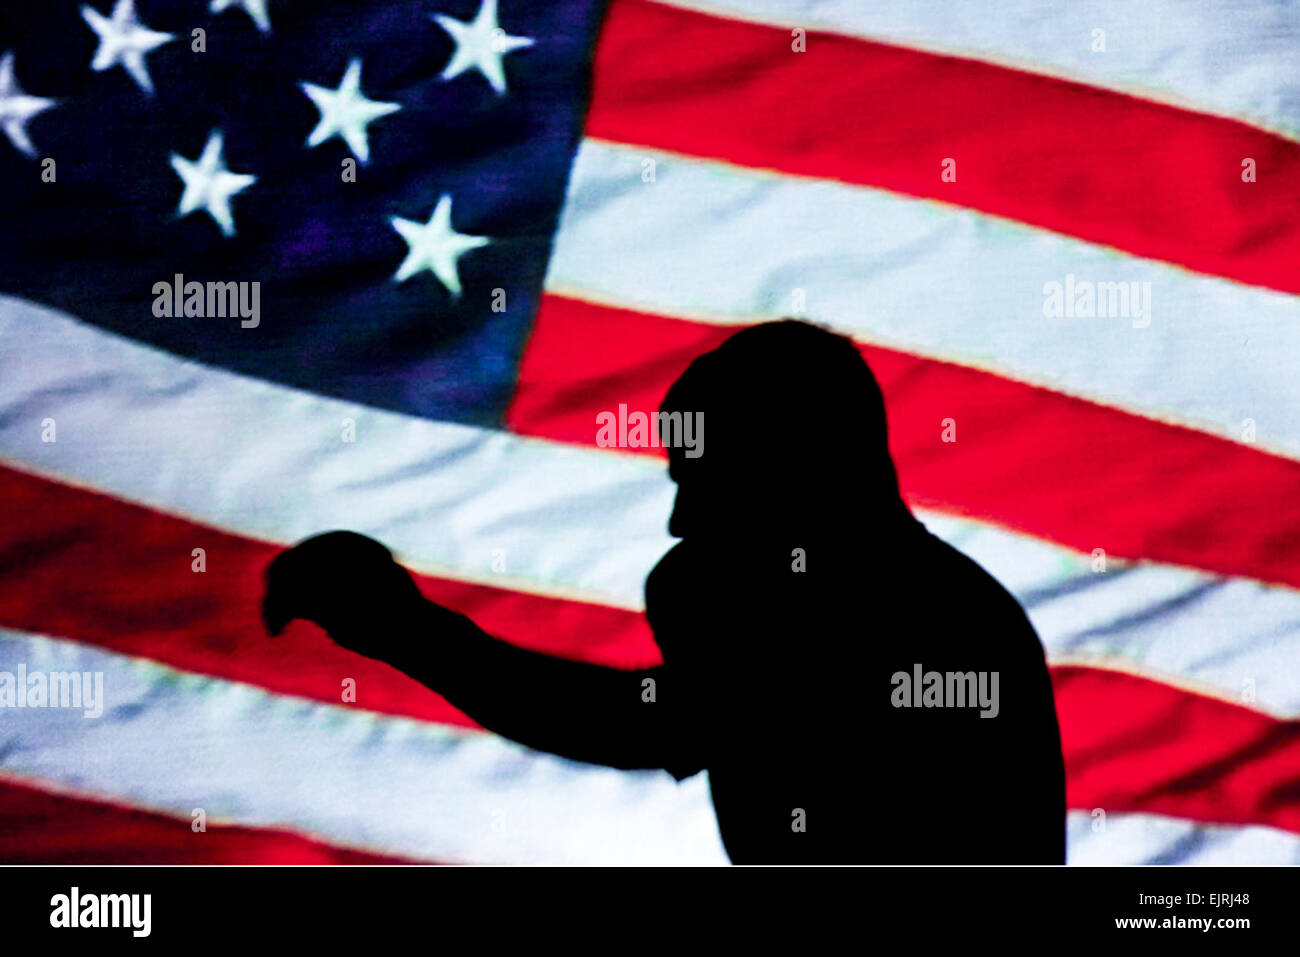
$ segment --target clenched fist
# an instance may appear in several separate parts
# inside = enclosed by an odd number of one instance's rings
[[[400,645],[408,636],[411,621],[425,603],[409,573],[394,561],[391,552],[379,542],[354,532],[336,531],[312,537],[276,557],[267,568],[262,616],[269,633],[276,635],[292,620],[300,618],[319,624],[341,647],[388,662]]]

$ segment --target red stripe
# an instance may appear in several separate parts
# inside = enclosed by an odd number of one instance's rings
[[[258,685],[273,691],[340,705],[342,679],[355,678],[359,708],[456,724],[473,724],[434,693],[391,668],[336,647],[311,626],[296,622],[275,639],[266,636],[259,619],[263,569],[282,547],[236,536],[94,493],[0,467],[0,497],[7,511],[0,529],[0,626],[81,640],[127,654],[150,658],[183,669]],[[468,614],[492,633],[540,651],[626,668],[658,661],[658,653],[640,616],[607,607],[529,595],[496,588],[422,576],[420,586],[427,596]],[[206,549],[206,573],[191,571],[191,550]]]
[[[1225,701],[1193,694],[1155,681],[1126,674],[1083,667],[1053,668],[1056,703],[1062,730],[1066,762],[1068,802],[1072,808],[1149,812],[1215,823],[1262,824],[1300,833],[1300,722],[1280,720]]]
[[[386,864],[415,863],[407,859],[337,847],[314,839],[279,830],[208,823],[206,832],[192,831],[192,821],[96,800],[52,793],[9,780],[0,780],[0,864],[85,864]]]
[[[0,591],[0,625],[77,639],[191,670],[339,705],[341,679],[356,678],[360,708],[436,721],[469,723],[441,699],[394,670],[337,649],[309,625],[292,628],[279,640],[266,639],[255,619],[261,569],[276,547],[226,534],[86,491],[0,468],[0,499],[10,504],[9,521],[0,525],[0,571],[10,586]],[[1055,670],[1072,807],[1151,811],[1206,820],[1266,824],[1300,831],[1295,805],[1300,779],[1300,750],[1295,743],[1296,725],[1181,690],[1111,671],[1072,667]],[[459,610],[471,610],[488,629],[534,648],[608,664],[650,663],[658,656],[642,614],[425,578],[424,591]],[[208,572],[190,572],[190,548],[207,547]]]
[[[1300,145],[1247,125],[1078,84],[969,60],[816,32],[807,36],[807,53],[792,53],[790,30],[721,18],[643,0],[615,0],[599,37],[587,136],[881,188],[958,204],[1205,272],[1291,292],[1300,292],[1300,234],[1294,219],[1300,204]],[[1242,183],[1242,159],[1256,160],[1258,182]],[[956,160],[956,182],[940,181],[943,159]]]
[[[874,346],[861,349],[882,385],[889,411],[892,448],[906,496],[912,504],[982,518],[1090,553],[1097,547],[1116,557],[1153,560],[1300,587],[1300,509],[1279,507],[1300,490],[1300,463],[1250,447],[954,364]],[[630,409],[656,410],[669,385],[694,356],[715,346],[737,329],[613,309],[546,294],[520,365],[518,390],[506,417],[511,431],[593,446],[596,414],[625,402]],[[955,419],[957,442],[942,442],[942,420]]]

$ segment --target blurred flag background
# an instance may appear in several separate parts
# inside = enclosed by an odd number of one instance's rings
[[[539,755],[483,732],[439,698],[390,668],[339,650],[307,624],[270,641],[257,620],[262,568],[280,548],[327,528],[352,528],[392,545],[431,596],[525,647],[623,668],[657,660],[641,610],[643,578],[666,548],[671,488],[662,459],[646,450],[596,448],[597,412],[653,408],[689,360],[745,324],[796,314],[853,336],[883,384],[904,494],[927,526],[990,569],[1023,603],[1049,652],[1066,757],[1071,863],[1298,863],[1300,854],[1300,11],[1294,3],[819,0],[379,0],[93,0],[5,4],[0,20],[0,861],[351,862],[356,861],[706,863],[725,861],[702,776],[677,786],[666,773],[622,773]],[[102,712],[34,706],[32,682],[58,673],[103,674]],[[207,283],[244,297],[214,316]]]

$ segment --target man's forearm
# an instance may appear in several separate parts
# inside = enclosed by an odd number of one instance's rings
[[[426,602],[413,619],[388,662],[435,691],[487,729],[532,748],[583,761],[621,768],[662,768],[679,759],[675,722],[668,706],[656,700],[665,668],[625,671],[562,659],[529,651],[491,637],[466,617]]]

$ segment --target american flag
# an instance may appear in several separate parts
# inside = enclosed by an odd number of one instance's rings
[[[997,4],[840,0],[310,0],[16,0],[0,17],[0,861],[123,862],[725,862],[704,780],[575,764],[495,738],[401,673],[338,648],[302,622],[270,641],[257,618],[264,566],[284,546],[328,528],[354,528],[392,546],[429,595],[516,644],[613,667],[645,667],[657,657],[641,608],[644,577],[666,548],[672,484],[653,450],[597,448],[596,414],[626,406],[653,410],[687,362],[745,324],[796,314],[853,336],[883,385],[903,492],[927,527],[983,564],[1016,594],[1048,648],[1067,767],[1070,863],[1300,863],[1300,93],[1300,7],[1266,0],[1006,0]],[[82,707],[51,707],[56,674],[83,676]]]

